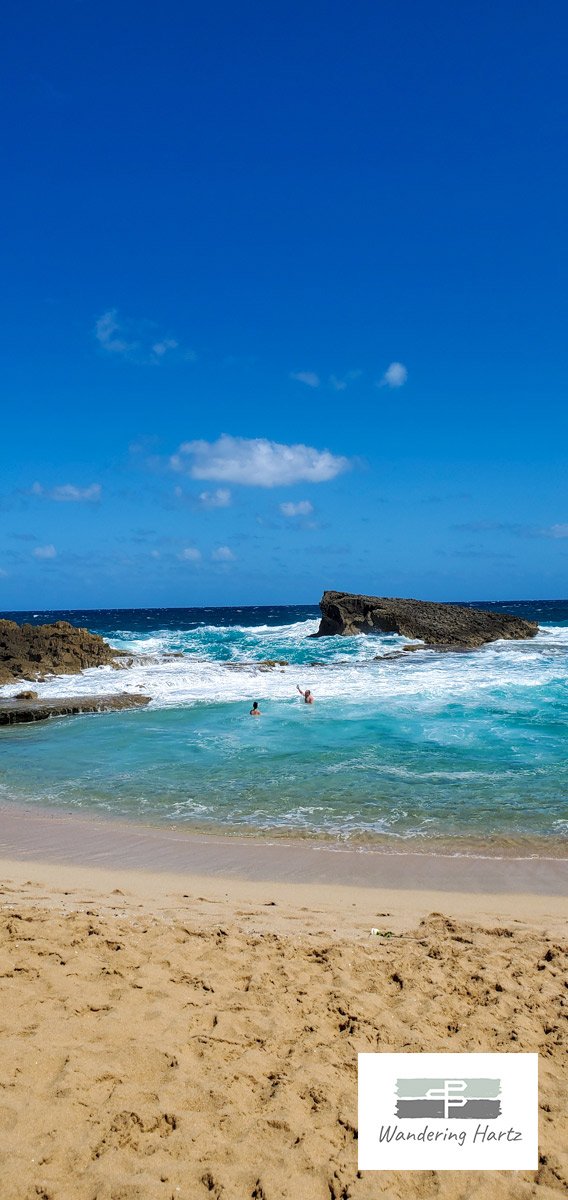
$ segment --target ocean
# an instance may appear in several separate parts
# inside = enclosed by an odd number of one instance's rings
[[[100,814],[173,827],[253,836],[319,838],[331,843],[464,854],[565,855],[568,831],[568,601],[478,603],[539,622],[535,640],[495,643],[468,653],[425,651],[385,659],[408,641],[395,635],[313,639],[319,616],[318,606],[106,610],[2,613],[9,619],[39,623],[61,619],[86,627],[133,656],[126,669],[99,668],[33,685],[42,697],[139,690],[153,697],[148,709],[72,717],[0,730],[0,801]],[[313,690],[315,705],[304,705],[295,685]],[[22,684],[0,687],[0,696],[12,696]],[[263,712],[257,721],[248,716],[255,699]]]

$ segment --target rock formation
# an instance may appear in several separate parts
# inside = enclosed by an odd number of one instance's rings
[[[52,717],[85,713],[120,710],[147,705],[151,698],[144,695],[123,693],[104,696],[68,697],[70,698],[24,700],[16,699],[0,702],[0,726],[39,721]]]
[[[538,629],[537,623],[523,620],[508,613],[480,610],[457,605],[405,599],[376,597],[330,591],[326,591],[320,602],[322,616],[316,636],[351,635],[376,632],[396,633],[413,639],[420,638],[425,644],[449,649],[478,647],[485,643],[500,639],[522,639],[534,637]]]
[[[0,685],[18,680],[38,680],[49,674],[76,674],[86,668],[104,665],[117,665],[117,660],[123,657],[123,652],[112,649],[101,637],[62,621],[51,624],[34,626],[30,624],[19,625],[12,621],[0,620]]]

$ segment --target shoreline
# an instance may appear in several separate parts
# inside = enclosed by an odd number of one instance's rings
[[[398,851],[305,839],[242,837],[215,832],[206,834],[89,814],[76,814],[54,809],[33,810],[10,802],[0,804],[0,857],[6,860],[179,875],[196,875],[204,878],[240,880],[252,883],[309,884],[338,887],[475,894],[548,896],[568,899],[568,859],[553,857],[478,856],[406,850]]]
[[[396,857],[416,856],[467,860],[544,861],[568,863],[568,834],[516,835],[488,835],[485,839],[475,835],[450,834],[429,837],[422,834],[408,836],[379,833],[357,833],[346,836],[320,829],[315,831],[277,825],[272,826],[197,819],[191,821],[160,819],[155,815],[115,813],[102,806],[65,806],[59,803],[44,803],[21,797],[6,799],[6,792],[0,798],[0,814],[15,812],[27,817],[51,816],[59,820],[82,821],[135,830],[146,830],[169,837],[204,839],[233,843],[315,848],[338,854],[377,854]]]
[[[36,803],[29,798],[6,798],[6,792],[0,798],[0,815],[14,812],[26,817],[43,816],[61,820],[82,821],[135,830],[146,830],[169,837],[203,839],[234,843],[299,847],[310,847],[337,854],[377,854],[394,857],[457,858],[461,860],[568,862],[568,834],[547,834],[489,835],[485,838],[474,835],[452,834],[428,837],[422,834],[408,836],[379,833],[357,833],[344,836],[321,829],[315,831],[277,825],[272,826],[194,819],[190,821],[159,819],[155,813],[146,817],[140,813],[131,815],[111,812],[108,808],[94,805],[65,807],[58,803]]]

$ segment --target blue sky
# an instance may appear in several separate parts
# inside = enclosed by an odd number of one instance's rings
[[[0,608],[315,602],[325,587],[442,599],[565,597],[568,593],[568,499],[566,493],[566,45],[568,9],[562,2],[319,2],[161,3],[22,0],[4,15],[2,45],[2,432],[0,440]]]

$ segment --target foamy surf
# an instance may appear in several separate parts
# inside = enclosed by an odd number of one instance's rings
[[[473,705],[485,700],[488,692],[515,708],[529,689],[566,688],[566,661],[568,654],[568,628],[541,632],[528,649],[527,643],[499,642],[468,653],[438,652],[433,648],[408,654],[401,652],[409,640],[394,636],[311,640],[315,622],[303,622],[290,627],[269,627],[221,629],[212,625],[189,633],[155,631],[140,639],[125,630],[108,637],[112,645],[132,655],[131,666],[91,668],[76,676],[54,676],[33,685],[40,697],[105,695],[121,690],[149,694],[155,707],[211,703],[246,703],[251,696],[268,701],[296,699],[296,683],[310,687],[319,700],[365,703],[407,698],[415,709],[428,709],[437,703],[446,705],[452,698]],[[0,687],[0,695],[11,696],[21,688],[21,683]]]

